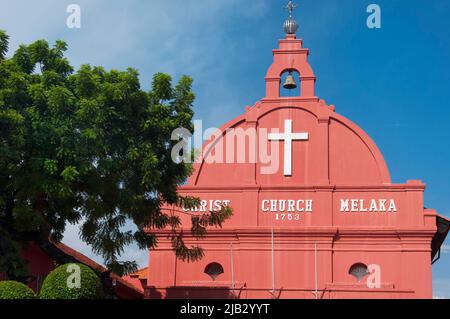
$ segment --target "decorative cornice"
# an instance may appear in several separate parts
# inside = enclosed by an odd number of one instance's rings
[[[182,186],[178,188],[179,192],[208,192],[215,193],[224,191],[229,192],[256,191],[264,192],[271,191],[311,192],[322,190],[327,190],[335,192],[403,192],[413,190],[424,190],[424,188],[415,188],[411,189],[411,185],[405,184],[367,185],[294,185],[290,186],[282,185],[272,185],[268,186],[254,185],[230,186],[212,185],[198,186]]]

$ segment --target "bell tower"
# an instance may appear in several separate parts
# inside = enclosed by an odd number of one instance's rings
[[[300,98],[315,98],[315,84],[316,78],[312,69],[308,62],[309,49],[303,48],[301,39],[297,39],[296,34],[299,28],[297,23],[293,16],[293,11],[297,6],[291,0],[285,8],[289,11],[289,15],[284,24],[284,30],[286,34],[285,39],[280,40],[278,49],[273,50],[274,60],[267,73],[265,78],[266,84],[266,99],[276,99],[280,98],[281,81],[282,75],[286,72],[290,73],[284,86],[285,88],[290,89],[296,87],[292,74],[293,71],[298,72],[299,76],[298,80],[300,84]]]

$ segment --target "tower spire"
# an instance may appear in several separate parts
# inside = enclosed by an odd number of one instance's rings
[[[289,13],[288,19],[284,22],[284,30],[286,34],[291,35],[295,35],[298,30],[299,27],[297,23],[293,17],[293,12],[296,7],[297,7],[292,0],[290,0],[286,6],[285,5],[285,9],[287,9]]]

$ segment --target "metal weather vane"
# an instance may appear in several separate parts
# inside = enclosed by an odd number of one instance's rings
[[[287,9],[289,13],[289,18],[291,18],[294,16],[292,15],[294,10],[298,7],[292,0],[290,0],[286,6],[285,5],[285,9]]]

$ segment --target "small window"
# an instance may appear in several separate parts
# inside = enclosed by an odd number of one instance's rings
[[[358,281],[359,282],[361,282],[362,279],[369,274],[368,269],[366,265],[362,263],[356,263],[350,268],[349,273],[351,275],[355,277]]]
[[[218,263],[210,263],[210,264],[206,266],[204,273],[208,274],[211,278],[214,282],[215,281],[217,277],[224,273],[223,267]]]

